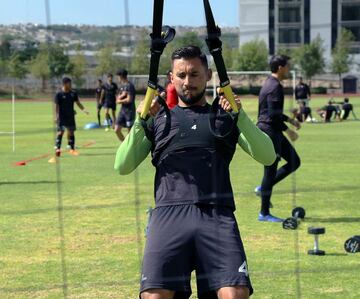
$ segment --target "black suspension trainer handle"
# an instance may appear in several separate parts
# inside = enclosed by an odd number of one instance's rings
[[[221,34],[221,30],[215,23],[209,0],[203,0],[206,19],[207,27],[207,35],[206,42],[209,49],[210,53],[213,57],[215,63],[219,78],[221,87],[224,93],[226,98],[229,102],[232,108],[233,112],[237,113],[238,109],[234,97],[233,92],[230,85],[230,81],[228,77],[226,68],[222,54],[222,43],[220,39]]]
[[[157,80],[160,57],[162,52],[158,53],[159,52],[153,49],[153,41],[161,39],[162,24],[163,12],[164,0],[154,0],[153,13],[153,24],[151,36],[152,41],[151,46],[151,54],[149,76],[148,85],[144,101],[143,109],[140,116],[144,119],[146,118],[150,108],[151,103],[155,96],[157,88]]]
[[[150,49],[151,53],[149,75],[148,85],[144,101],[144,106],[142,111],[140,117],[144,119],[146,118],[150,108],[152,100],[154,99],[157,92],[158,74],[160,58],[167,44],[172,41],[175,36],[175,30],[168,26],[162,26],[164,0],[154,0],[153,15],[153,26],[151,35],[151,47]]]

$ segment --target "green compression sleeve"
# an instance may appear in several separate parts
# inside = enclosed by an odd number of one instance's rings
[[[242,108],[239,113],[237,125],[241,132],[240,137],[239,135],[238,143],[244,151],[250,155],[254,159],[260,163],[267,166],[273,164],[276,158],[276,155],[273,144],[271,140],[268,135],[261,131],[249,118]]]
[[[137,118],[131,130],[117,150],[114,167],[115,170],[119,171],[119,175],[126,175],[130,173],[136,169],[147,156],[151,149],[151,142],[146,138],[144,128],[142,127],[141,122],[139,118]]]

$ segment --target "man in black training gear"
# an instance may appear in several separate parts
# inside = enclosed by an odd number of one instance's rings
[[[270,63],[271,74],[264,83],[259,95],[259,102],[258,121],[257,126],[269,136],[273,142],[277,158],[275,162],[269,166],[264,166],[264,174],[259,192],[261,196],[261,208],[258,221],[281,222],[284,220],[270,214],[271,196],[274,185],[281,181],[300,166],[300,159],[294,148],[282,132],[286,132],[291,141],[295,141],[298,137],[297,133],[286,126],[285,121],[300,129],[300,124],[296,119],[292,119],[283,114],[284,102],[284,94],[283,87],[280,82],[288,77],[289,69],[289,57],[281,55],[276,55],[271,58]],[[282,157],[287,163],[278,169],[278,163]]]
[[[158,102],[154,100],[150,108],[149,119],[142,121],[138,118],[130,132],[119,148],[116,156],[115,167],[122,175],[132,172],[145,158],[151,151],[153,164],[156,168],[155,183],[155,206],[149,224],[141,278],[141,299],[159,298],[164,299],[188,299],[191,294],[190,280],[192,271],[196,271],[198,295],[200,299],[230,298],[245,299],[252,293],[245,253],[234,214],[235,204],[230,179],[229,165],[233,157],[237,143],[250,155],[262,164],[271,165],[276,158],[271,139],[255,126],[241,107],[240,100],[236,100],[240,112],[236,115],[230,115],[231,109],[229,102],[222,95],[216,113],[212,114],[210,105],[206,103],[205,93],[207,81],[212,80],[206,57],[197,46],[189,46],[175,50],[172,56],[172,71],[171,80],[175,87],[179,98],[179,104],[170,111],[164,102],[161,109]],[[142,111],[143,102],[138,108],[138,113]],[[209,126],[210,116],[212,121],[212,132]],[[220,134],[225,137],[216,137]]]
[[[117,104],[121,104],[121,108],[117,117],[115,125],[115,132],[119,140],[122,141],[124,140],[124,136],[121,132],[122,128],[127,128],[129,132],[135,120],[136,111],[135,102],[135,98],[136,94],[134,85],[128,79],[128,74],[127,70],[123,69],[117,72],[118,79],[120,84],[119,88],[119,92],[117,98]]]
[[[100,80],[99,78],[97,81],[97,86],[95,90],[95,97],[96,101],[97,113],[98,125],[101,126],[101,119],[100,114],[102,106],[101,101],[101,95],[103,87],[101,78]]]
[[[116,83],[113,82],[113,75],[108,73],[107,77],[107,81],[103,86],[101,98],[101,103],[105,111],[105,117],[107,126],[105,130],[108,131],[110,128],[110,126],[115,127],[116,111],[116,95],[118,91],[118,87]],[[110,109],[111,110],[112,118],[110,115]]]
[[[62,81],[62,90],[56,93],[54,101],[55,105],[57,128],[56,145],[55,143],[56,152],[56,156],[60,156],[61,152],[61,146],[63,134],[67,130],[68,145],[70,146],[70,154],[75,155],[79,155],[75,148],[75,135],[74,133],[76,129],[74,103],[85,113],[88,114],[84,107],[80,102],[76,91],[72,90],[72,83],[70,78],[64,77]]]
[[[349,101],[349,98],[345,98],[343,103],[341,103],[341,110],[340,119],[341,121],[344,120],[348,119],[351,111],[352,114],[354,119],[357,119],[357,117],[354,111],[353,106]]]
[[[301,77],[299,77],[299,81],[295,88],[295,97],[298,104],[300,104],[300,102],[302,102],[306,105],[304,106],[308,106],[309,102],[311,98],[311,92],[309,86],[303,82],[303,78]]]
[[[340,117],[340,109],[334,105],[334,101],[329,99],[328,104],[317,110],[318,115],[322,118],[324,122],[331,122],[331,120],[335,114],[335,118],[338,117]]]

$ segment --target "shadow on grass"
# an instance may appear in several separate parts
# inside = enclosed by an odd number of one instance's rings
[[[309,221],[323,223],[347,223],[360,222],[360,217],[329,217],[325,218],[315,217],[307,217],[306,220]]]

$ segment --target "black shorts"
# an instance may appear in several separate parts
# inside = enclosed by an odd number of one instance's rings
[[[122,111],[120,111],[117,116],[115,124],[118,126],[123,127],[130,128],[133,126],[135,119],[135,113],[132,112],[128,112],[126,113]]]
[[[230,208],[211,205],[193,205],[183,205],[160,207],[154,209],[150,221],[147,242],[144,255],[141,282],[140,293],[150,289],[166,289],[176,291],[176,299],[186,299],[190,297],[192,291],[190,286],[191,272],[196,271],[198,299],[217,299],[216,290],[229,286],[247,286],[252,294],[253,291],[247,269],[246,257],[235,217]]]
[[[69,131],[76,131],[76,125],[74,124],[63,124],[59,123],[61,124],[57,124],[57,131],[60,132],[65,131],[67,129]]]
[[[107,101],[105,100],[102,106],[103,107],[106,109],[106,108],[111,109],[115,111],[116,109],[116,103],[114,102]]]

